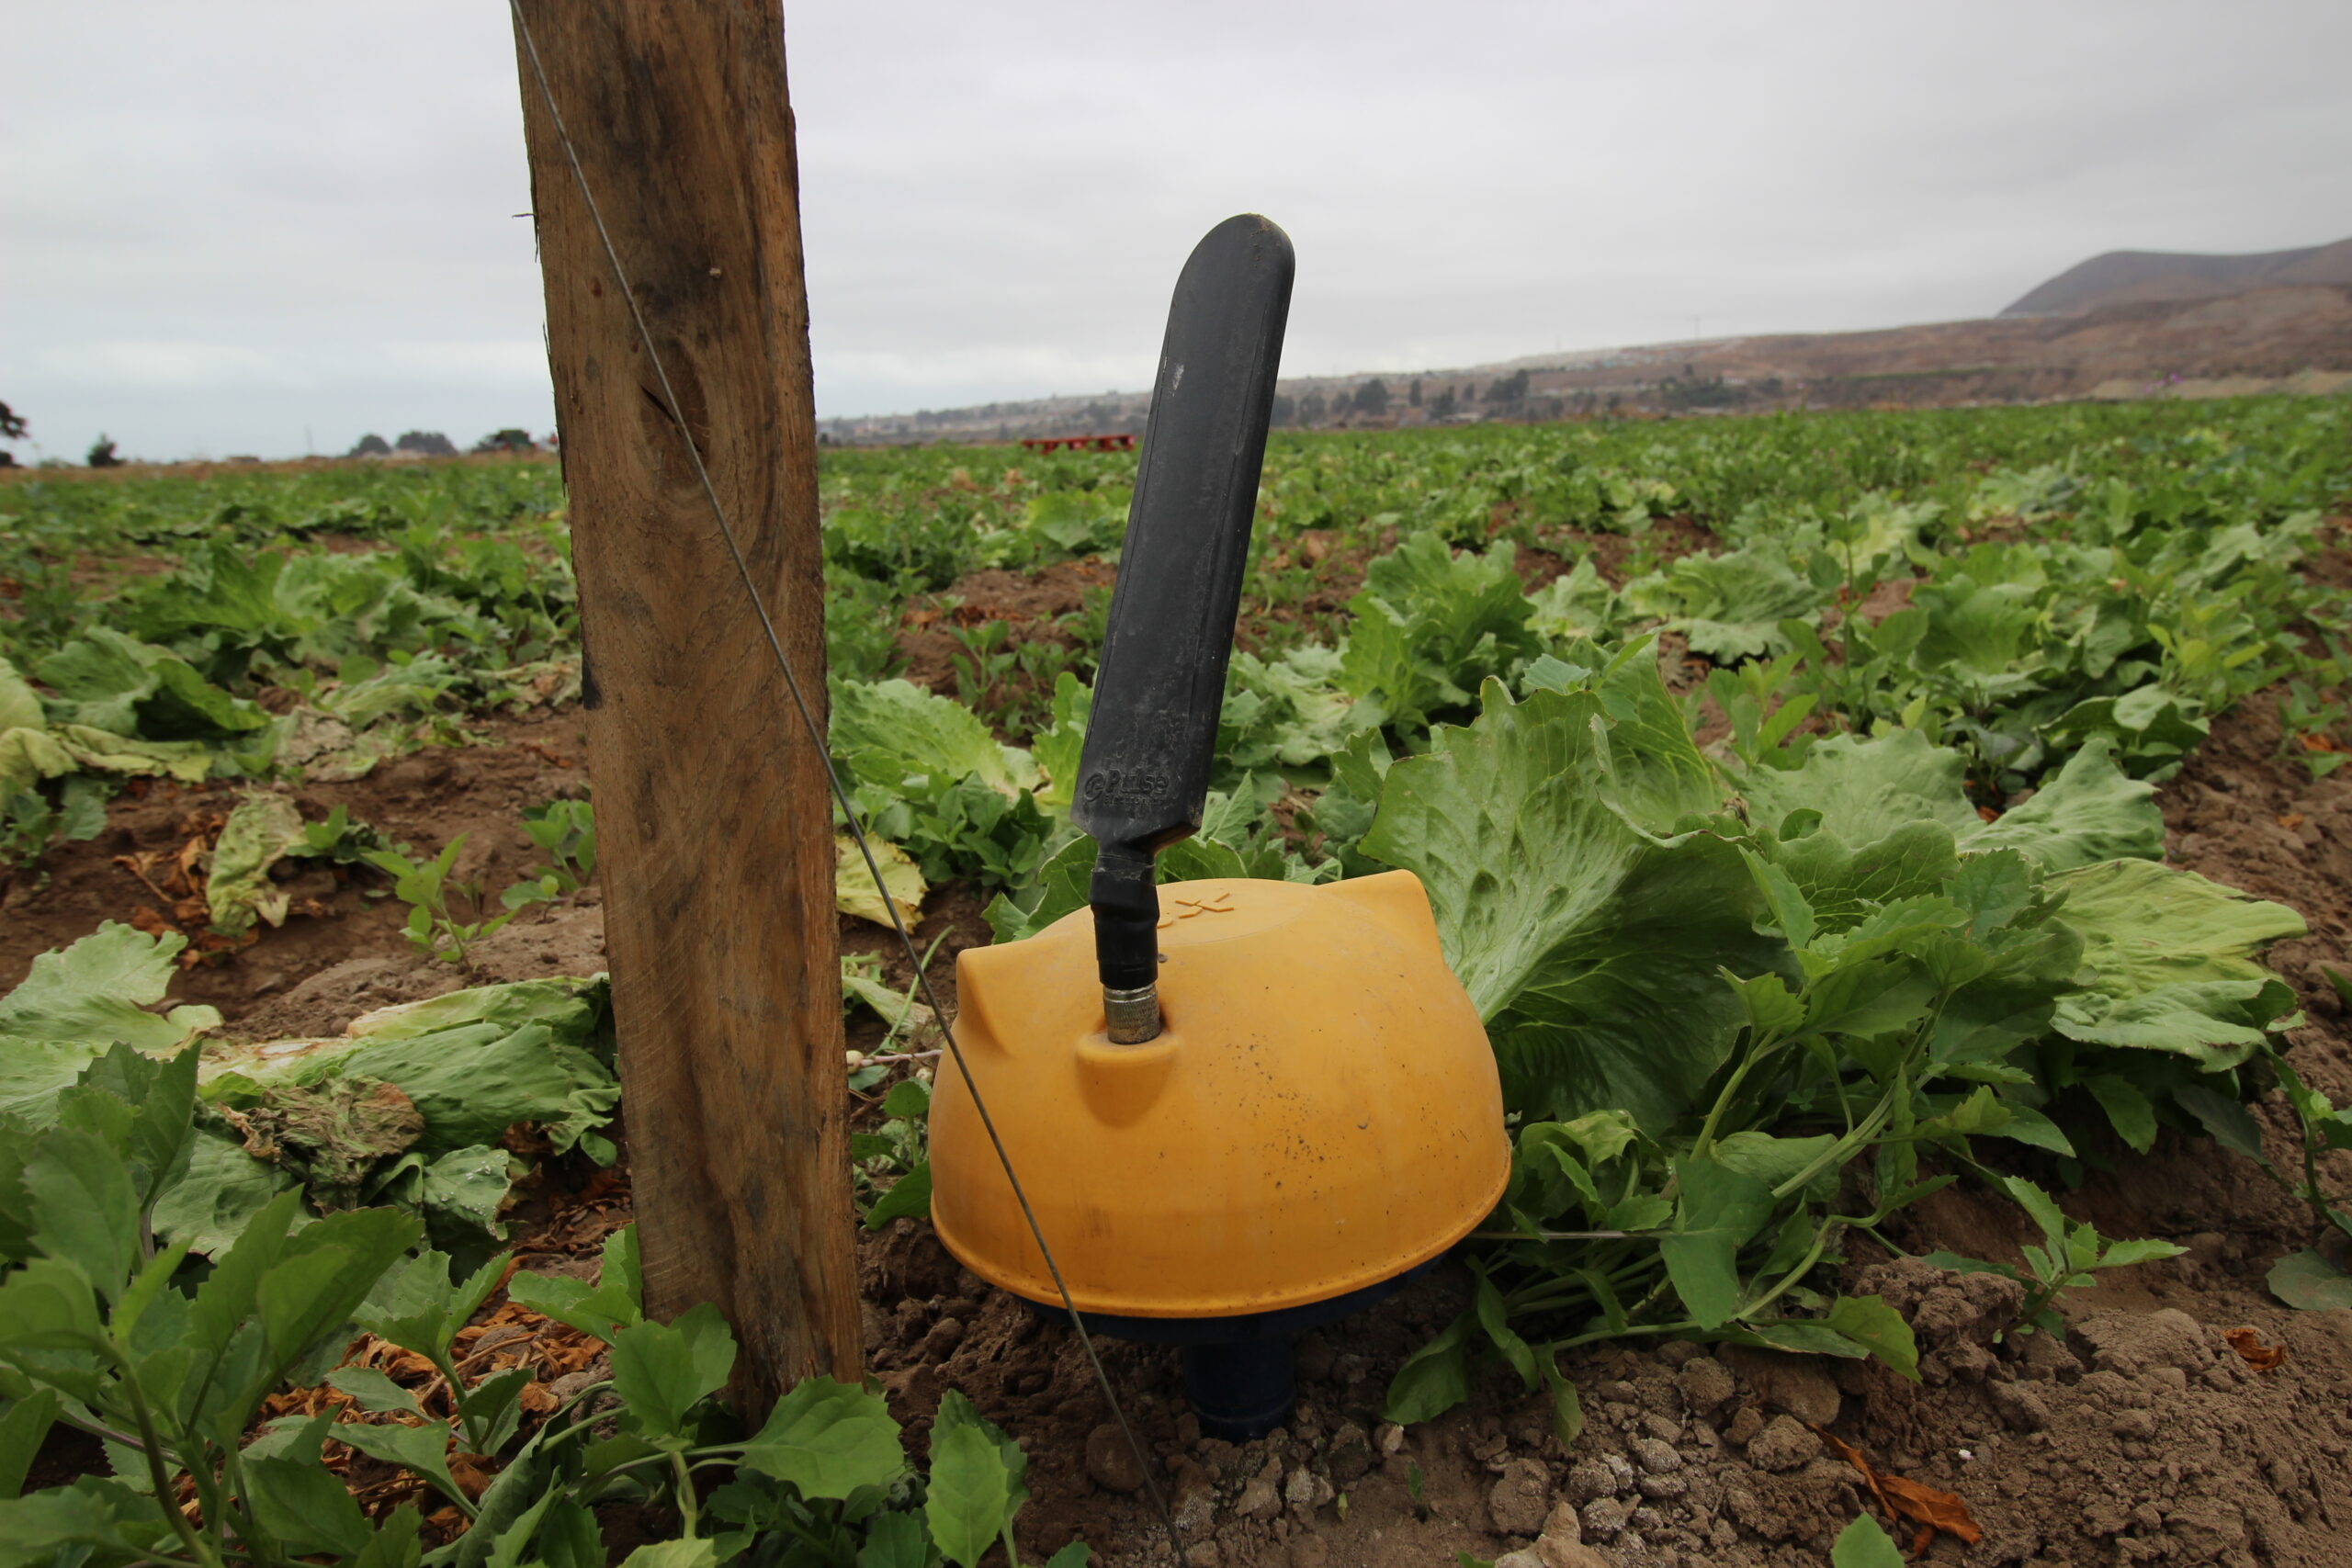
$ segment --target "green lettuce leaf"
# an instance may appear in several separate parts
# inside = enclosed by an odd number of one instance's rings
[[[1958,865],[1953,836],[1944,825],[1928,818],[1909,822],[1859,848],[1850,848],[1840,835],[1825,828],[1791,840],[1762,835],[1762,854],[1804,897],[1815,931],[1833,935],[1854,928],[1877,908],[1901,900],[1937,894]],[[1791,936],[1809,941],[1804,933],[1791,931]]]
[[[559,1151],[584,1144],[601,1158],[609,1158],[610,1146],[597,1134],[618,1101],[618,1086],[609,1066],[586,1048],[604,1010],[602,983],[537,981],[464,991],[365,1017],[352,1024],[349,1037],[282,1066],[298,1083],[315,1084],[331,1076],[372,1077],[394,1085],[413,1100],[426,1125],[416,1146],[432,1155],[497,1142],[510,1125],[521,1122],[537,1122]]]
[[[2280,983],[2257,959],[2268,943],[2306,934],[2301,916],[2282,905],[2258,900],[2188,872],[2141,860],[2120,860],[2073,869],[2050,879],[2050,886],[2066,896],[2059,918],[2085,937],[2083,963],[2094,975],[2086,987],[2059,1002],[2054,1023],[2060,1033],[2085,1043],[2166,1052],[2191,1057],[2208,1072],[2234,1067],[2266,1042],[2268,1021],[2286,1009]]]
[[[294,1177],[276,1163],[255,1158],[231,1132],[199,1123],[190,1143],[189,1160],[156,1200],[153,1219],[157,1235],[171,1243],[185,1243],[198,1255],[215,1258],[232,1247],[272,1200],[296,1184]]]
[[[0,656],[0,731],[19,728],[40,729],[45,728],[46,720],[41,704],[15,664],[4,656]]]
[[[162,740],[120,735],[78,724],[62,724],[51,732],[66,752],[81,768],[135,775],[164,775],[187,783],[202,782],[211,773],[215,753],[212,748],[198,740]]]
[[[1621,797],[1656,806],[1655,769],[1639,769],[1632,743],[1622,761],[1611,743],[1643,736],[1640,727],[1612,728],[1601,694],[1537,692],[1515,704],[1498,681],[1487,683],[1482,715],[1470,728],[1437,729],[1430,751],[1390,766],[1364,853],[1417,874],[1430,894],[1448,961],[1488,1024],[1502,1068],[1507,1102],[1530,1115],[1566,1119],[1592,1110],[1626,1109],[1645,1130],[1658,1131],[1687,1110],[1724,1056],[1746,1015],[1722,968],[1752,975],[1787,964],[1783,943],[1756,930],[1764,902],[1735,845],[1705,833],[1662,839],[1638,826]]]
[[[192,665],[171,651],[104,626],[91,626],[37,666],[39,676],[60,694],[58,716],[62,724],[82,725],[120,735],[170,740],[219,739],[266,728],[273,720],[257,705],[236,697],[208,682]]]
[[[1973,826],[1960,835],[1961,847],[1969,851],[2014,847],[2052,873],[2071,870],[2098,862],[2123,859],[2160,860],[2164,847],[2164,824],[2152,784],[2127,776],[2116,765],[2108,741],[2094,738],[2030,798],[1991,822]]]
[[[615,1152],[600,1133],[618,1101],[605,1021],[605,986],[599,980],[537,980],[477,988],[383,1010],[356,1021],[342,1038],[209,1045],[203,1070],[206,1100],[189,1157],[155,1204],[157,1233],[208,1256],[229,1245],[275,1194],[301,1182],[319,1207],[391,1201],[500,1235],[498,1213],[521,1167],[498,1144],[511,1124],[537,1122],[559,1150],[577,1146],[605,1162]],[[96,1051],[66,1045],[28,1056],[15,1041],[0,1042],[0,1099],[38,1119]]]
[[[1821,828],[1849,845],[1871,845],[1921,819],[1939,823],[1957,840],[1983,824],[1965,799],[1965,763],[1959,752],[1936,747],[1918,730],[1898,729],[1883,737],[1867,739],[1851,734],[1833,736],[1814,746],[1799,768],[1786,770],[1760,767],[1743,772],[1736,780],[1751,822],[1764,834],[1774,835],[1790,814],[1803,808],[1819,812]]]
[[[910,777],[923,776],[936,783],[976,777],[1009,798],[1040,783],[1038,766],[1027,751],[998,743],[984,724],[965,706],[901,680],[869,682],[843,680],[833,683],[830,741],[836,755],[858,777],[890,790],[899,789]]]
[[[288,908],[288,895],[268,878],[269,869],[291,849],[303,841],[303,822],[291,797],[264,792],[249,796],[232,810],[215,844],[212,867],[206,888],[212,926],[232,935],[249,929],[257,918],[274,927],[282,924]]]
[[[0,804],[43,780],[72,773],[76,765],[74,759],[56,738],[36,727],[0,728]]]
[[[1361,723],[1354,700],[1337,685],[1342,656],[1318,644],[1293,648],[1277,658],[1265,660],[1245,650],[1236,650],[1229,669],[1227,691],[1220,715],[1218,753],[1228,765],[1240,769],[1310,766],[1342,750]]]
[[[1872,845],[1920,822],[1939,824],[1962,853],[2016,848],[2047,871],[2062,871],[2116,858],[2154,858],[2161,854],[2164,829],[2152,785],[2124,776],[2104,741],[2091,741],[2035,795],[1995,821],[1985,822],[1967,801],[1965,760],[1959,751],[1935,746],[1917,729],[1898,729],[1873,739],[1841,734],[1815,744],[1796,769],[1751,768],[1737,777],[1752,825],[1772,838],[1792,811],[1819,811],[1821,829],[1847,846]]]
[[[2047,616],[2044,605],[2051,581],[2041,554],[2031,545],[1981,544],[1913,590],[1911,604],[1925,614],[1925,630],[1915,655],[1918,666],[1937,671],[1964,690],[1975,707],[2033,690],[2048,666],[2037,641]]]
[[[177,932],[157,938],[111,920],[67,948],[35,957],[26,979],[0,1001],[0,1037],[88,1048],[74,1064],[73,1071],[119,1040],[144,1052],[166,1052],[220,1021],[219,1011],[205,1006],[183,1006],[160,1015],[145,1009],[162,999],[176,969],[172,960],[187,942]],[[0,1094],[20,1099],[22,1089],[12,1081]]]
[[[13,663],[0,657],[0,802],[44,779],[69,773],[77,767],[128,773],[168,773],[186,782],[201,781],[210,770],[210,750],[198,742],[142,740],[70,722],[50,729],[42,703]],[[146,676],[132,659],[133,685],[147,691]],[[136,723],[136,716],[126,707],[120,716],[125,726]],[[61,668],[71,681],[75,661],[68,659]],[[107,662],[104,648],[89,657]],[[106,678],[92,677],[97,687],[105,687]],[[60,705],[79,712],[80,705]]]
[[[1618,596],[1600,577],[1589,553],[1570,570],[1528,596],[1532,606],[1530,627],[1541,637],[1565,641],[1602,637],[1613,631],[1621,616]]]
[[[556,1149],[580,1148],[605,1163],[615,1149],[600,1130],[610,1121],[620,1093],[611,1067],[604,982],[548,979],[480,987],[379,1010],[355,1021],[342,1038],[217,1046],[208,1059],[208,1095],[250,1122],[297,1114],[342,1131],[354,1125],[341,1111],[359,1083],[388,1084],[412,1103],[422,1128],[370,1122],[364,1138],[355,1132],[332,1140],[336,1180],[475,1223],[492,1224],[511,1174],[497,1145],[507,1128],[520,1122],[537,1124]],[[308,1178],[323,1140],[306,1131],[307,1143],[282,1150],[263,1145]]]
[[[1723,663],[1787,651],[1789,640],[1779,626],[1785,619],[1816,617],[1828,594],[1803,574],[1781,544],[1765,540],[1736,552],[1716,556],[1696,554],[1680,557],[1666,569],[1626,584],[1624,602],[1641,615],[1659,617],[1684,637],[1693,650]]]
[[[1350,601],[1351,632],[1336,675],[1340,688],[1365,705],[1358,722],[1419,727],[1437,709],[1467,705],[1481,680],[1507,672],[1516,660],[1540,651],[1540,641],[1527,625],[1533,610],[1514,570],[1515,547],[1505,540],[1484,553],[1454,553],[1436,532],[1417,534],[1367,567],[1364,589]]]

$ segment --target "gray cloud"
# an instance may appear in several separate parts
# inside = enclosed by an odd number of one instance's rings
[[[825,0],[789,9],[820,409],[842,415],[1145,384],[1172,273],[1196,234],[1232,210],[1262,209],[1292,231],[1302,260],[1287,367],[1300,374],[1460,364],[1552,348],[1771,330],[1831,330],[1991,313],[2044,276],[2103,249],[2262,250],[2352,234],[2342,174],[2352,136],[2340,62],[2352,56],[2352,10],[2333,0],[2239,4],[961,4]],[[104,5],[9,8],[13,84],[0,109],[0,389],[51,451],[76,456],[100,428],[148,456],[343,449],[364,429],[443,428],[461,442],[500,424],[549,424],[538,303],[506,11],[490,0],[374,7],[115,0]]]

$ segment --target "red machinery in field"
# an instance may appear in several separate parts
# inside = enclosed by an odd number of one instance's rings
[[[1025,449],[1050,452],[1065,447],[1075,450],[1116,451],[1131,451],[1135,449],[1135,437],[1131,433],[1068,436],[1023,438],[1019,444]]]

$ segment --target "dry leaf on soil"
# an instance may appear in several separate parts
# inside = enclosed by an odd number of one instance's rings
[[[494,1457],[454,1450],[447,1457],[451,1477],[470,1500],[478,1501],[497,1475],[500,1466]]]
[[[1842,1458],[1859,1471],[1886,1512],[1921,1526],[1923,1536],[1940,1529],[1973,1546],[1981,1538],[1982,1529],[1973,1521],[1963,1500],[1954,1495],[1877,1470],[1861,1452],[1817,1426],[1814,1429]],[[1915,1542],[1915,1552],[1925,1549]]]

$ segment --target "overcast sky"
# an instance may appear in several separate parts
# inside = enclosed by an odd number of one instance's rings
[[[2352,236],[2352,6],[2340,0],[1540,4],[1528,0],[1187,0],[1169,4],[798,0],[788,11],[820,414],[872,413],[1147,385],[1173,273],[1197,234],[1233,211],[1261,209],[1290,230],[1300,261],[1285,371],[1306,374],[1455,366],[1542,351],[1753,332],[1861,328],[1993,313],[2048,275],[2109,248],[2267,251]],[[497,0],[410,0],[371,6],[306,0],[0,0],[9,73],[0,101],[0,396],[30,419],[39,451],[78,458],[100,430],[147,457],[343,451],[364,431],[443,430],[463,444],[499,425],[551,425],[509,17]]]

